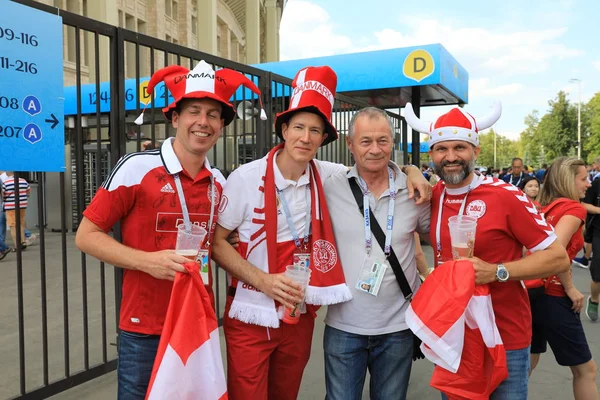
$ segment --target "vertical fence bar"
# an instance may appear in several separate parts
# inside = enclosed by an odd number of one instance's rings
[[[77,115],[75,131],[76,133],[75,149],[76,159],[76,167],[75,171],[76,175],[77,199],[78,212],[77,213],[77,224],[81,223],[82,213],[85,207],[85,190],[84,141],[82,129],[81,96],[81,47],[80,39],[81,31],[80,27],[76,27],[75,41],[77,100]],[[84,366],[85,370],[89,369],[89,342],[87,296],[87,272],[86,257],[85,253],[81,252],[81,266],[83,325],[84,359]],[[101,96],[98,91],[96,98],[97,105],[101,100]]]
[[[124,58],[120,55],[124,54],[124,42],[121,33],[121,29],[117,28],[114,35],[110,39],[110,73],[111,79],[110,83],[111,91],[110,131],[111,155],[111,163],[114,167],[124,151],[121,138],[123,126],[121,122],[120,98],[118,94],[119,88],[122,84],[124,77]],[[123,271],[119,268],[115,268],[114,274],[115,294],[115,306],[116,310],[120,309],[122,290],[122,283]],[[121,241],[120,223],[114,227],[114,236],[116,240]],[[117,310],[115,314],[116,326],[119,327],[119,314]]]
[[[99,102],[96,103],[96,152],[95,167],[96,185],[95,189],[97,189],[103,180],[102,172],[103,168],[102,162],[103,158],[102,139],[101,110]],[[100,262],[100,271],[101,309],[101,321],[102,359],[103,363],[107,362],[107,343],[106,320],[106,309],[105,266],[104,262]],[[100,93],[100,68],[99,37],[99,33],[94,33],[95,74],[96,93]]]
[[[133,45],[135,45],[135,92],[137,93],[132,93],[134,99],[136,99],[136,106],[135,110],[136,112],[135,116],[140,115],[140,101],[139,97],[140,77],[140,54],[139,43],[137,42]],[[142,130],[142,126],[136,124],[137,138],[137,151],[141,151]],[[125,95],[125,106],[127,103],[127,91]],[[154,142],[150,143],[154,146]]]
[[[24,317],[23,279],[23,274],[21,236],[20,200],[20,182],[19,184],[20,173],[15,172],[13,177],[14,181],[15,205],[15,228],[16,232],[15,236],[16,240],[15,246],[17,250],[17,290],[18,312],[19,346],[19,358],[20,380],[20,394],[26,394],[26,379],[25,356]]]
[[[239,136],[238,124],[234,122],[233,127],[233,155],[234,159],[233,161],[234,165],[239,165],[240,163],[239,148],[238,134]],[[227,172],[230,173],[233,171],[228,168],[227,167]]]
[[[154,111],[156,107],[155,100],[155,92],[154,90],[149,100],[152,105],[150,109],[151,113],[151,136],[153,143],[157,143],[156,138],[155,119],[155,115]],[[155,51],[153,46],[149,47],[150,57],[150,76],[152,76],[154,72],[154,51]]]
[[[47,386],[49,382],[48,361],[48,330],[47,307],[47,280],[46,271],[44,222],[45,218],[44,206],[45,202],[45,173],[37,172],[38,192],[38,224],[40,228],[39,232],[40,250],[40,268],[41,290],[42,327],[42,340],[43,374],[43,382],[44,386]]]
[[[64,340],[64,373],[65,377],[70,377],[70,343],[69,332],[68,285],[67,258],[68,260],[67,245],[67,238],[66,236],[67,228],[66,196],[65,173],[61,171],[59,180],[60,192],[61,216],[61,241],[62,263],[62,274],[63,304],[63,318]]]
[[[117,53],[110,56],[116,57],[118,66],[115,78],[116,78],[116,90],[114,94],[118,101],[117,116],[118,114],[118,128],[119,156],[120,157],[126,154],[126,106],[124,101],[125,99],[125,60],[122,56],[125,52],[125,41],[122,28],[117,28]]]
[[[345,125],[347,126],[347,135],[349,138],[349,122],[350,110],[348,110],[344,112],[344,117],[343,115]],[[351,158],[349,152],[346,147],[344,154],[344,158],[346,166],[347,165],[351,165],[352,163]]]
[[[165,107],[169,104],[169,94],[168,90],[167,85],[164,85],[164,89]],[[165,67],[169,65],[169,61],[168,59],[169,55],[168,51],[164,51],[164,55],[163,64]],[[166,140],[169,136],[168,132],[169,130],[168,126],[170,122],[166,121],[165,121],[165,138]],[[213,147],[213,158],[216,156],[215,151]]]

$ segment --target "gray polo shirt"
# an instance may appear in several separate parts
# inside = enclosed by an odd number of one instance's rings
[[[405,312],[408,306],[397,282],[391,266],[387,268],[377,297],[355,289],[360,269],[366,256],[365,243],[365,224],[348,183],[348,176],[357,179],[358,174],[355,165],[348,174],[333,176],[323,184],[333,225],[338,249],[347,284],[352,292],[353,299],[347,302],[328,306],[325,323],[330,326],[349,333],[364,335],[376,335],[390,333],[408,329],[405,320]],[[430,226],[430,203],[416,206],[413,199],[409,199],[405,176],[395,163],[389,162],[396,174],[395,183],[397,191],[392,236],[392,245],[406,277],[414,292],[419,288],[420,284],[415,257],[414,231],[428,234]],[[371,193],[369,196],[370,206],[379,224],[385,232],[390,197],[387,190],[376,200]],[[386,256],[373,235],[371,257],[382,260]]]

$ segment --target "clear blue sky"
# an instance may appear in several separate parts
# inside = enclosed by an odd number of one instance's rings
[[[452,3],[445,0],[426,1],[370,0],[288,0],[281,22],[281,60],[293,59],[435,43],[443,44],[469,73],[469,103],[464,109],[476,116],[486,114],[494,99],[502,101],[504,110],[503,115],[495,127],[498,132],[514,139],[524,128],[523,118],[536,108],[542,116],[548,108],[548,100],[554,98],[559,90],[567,90],[571,101],[578,102],[578,85],[568,81],[572,78],[581,79],[582,101],[586,101],[600,90],[600,0],[505,0],[501,2],[490,2],[467,0]],[[444,106],[424,110],[423,117],[432,120],[447,110]]]

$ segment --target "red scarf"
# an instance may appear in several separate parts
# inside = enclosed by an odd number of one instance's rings
[[[310,168],[311,216],[312,238],[312,245],[310,265],[312,271],[311,273],[310,286],[317,288],[323,288],[346,283],[336,244],[332,225],[320,176],[315,161],[311,160],[309,164]],[[265,201],[266,231],[269,273],[276,273],[281,272],[277,265],[277,206],[274,167],[274,157],[276,153],[284,148],[284,142],[272,148],[267,157],[267,166],[265,178]],[[333,304],[350,299],[349,289],[345,287],[348,292],[348,296],[344,296],[340,301],[333,301],[319,298],[324,296],[310,294],[311,290],[307,290],[307,304]],[[309,299],[309,295],[316,298]]]
[[[306,304],[316,306],[334,304],[350,300],[352,297],[349,289],[346,285],[343,271],[335,242],[335,238],[319,173],[315,161],[310,161],[311,218],[312,233],[310,269],[311,277],[305,296]],[[277,264],[277,205],[274,166],[274,155],[285,146],[281,144],[271,150],[266,158],[261,159],[265,169],[264,186],[257,189],[264,193],[263,200],[260,204],[253,204],[253,223],[256,224],[247,247],[246,259],[257,267],[268,273],[282,273],[281,266]],[[236,294],[229,313],[230,317],[248,323],[271,327],[280,327],[274,301],[262,293],[247,287],[242,282],[238,282]],[[261,181],[258,186],[263,186]]]

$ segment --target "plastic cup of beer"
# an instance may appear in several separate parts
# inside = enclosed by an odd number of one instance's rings
[[[181,255],[187,258],[191,261],[195,262],[203,240],[207,232],[205,229],[197,225],[192,224],[187,227],[184,223],[177,226],[178,230],[177,234],[176,253]]]
[[[310,279],[311,269],[297,265],[291,265],[286,267],[286,275],[301,285],[303,290],[305,291],[308,285]],[[302,302],[300,302],[292,308],[284,307],[282,320],[288,324],[298,324],[301,316]]]
[[[477,218],[475,217],[463,215],[449,217],[449,227],[453,259],[469,258],[474,256],[474,247],[477,222]]]

